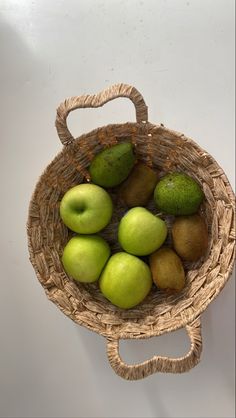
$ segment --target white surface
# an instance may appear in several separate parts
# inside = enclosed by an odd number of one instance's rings
[[[29,200],[39,175],[61,148],[54,126],[55,110],[60,101],[72,95],[97,92],[109,85],[120,81],[135,85],[142,93],[149,107],[149,119],[154,123],[160,123],[191,136],[217,160],[234,187],[234,0],[142,0],[97,0],[59,1],[0,0],[0,13],[1,135],[1,212],[0,363],[0,417],[234,417],[234,282],[233,277],[220,295],[202,316],[204,347],[201,364],[186,375],[156,375],[139,382],[126,382],[116,376],[106,361],[105,339],[74,324],[47,300],[28,260],[25,226]],[[121,352],[125,360],[131,362],[143,360],[155,354],[181,355],[187,350],[188,340],[183,331],[146,341],[127,341],[121,343]],[[124,99],[107,105],[103,109],[78,111],[70,117],[70,125],[75,135],[114,121],[134,120],[134,111],[131,103]]]

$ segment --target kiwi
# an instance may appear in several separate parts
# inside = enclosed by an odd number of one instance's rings
[[[149,258],[149,262],[151,270],[153,280],[157,287],[168,292],[178,292],[182,290],[185,284],[185,274],[183,266],[181,261],[177,254],[170,248],[166,247],[162,247],[162,248],[153,253]]]
[[[121,185],[119,189],[118,194],[121,199],[127,206],[131,208],[137,206],[145,206],[148,202],[153,193],[155,187],[158,179],[158,175],[155,171],[139,161],[134,167],[128,177]]]
[[[181,216],[176,219],[173,224],[172,229],[173,246],[178,255],[183,259],[189,261],[195,261],[204,256],[207,250],[208,246],[208,234],[207,227],[203,219],[200,215],[196,214],[191,216]]]

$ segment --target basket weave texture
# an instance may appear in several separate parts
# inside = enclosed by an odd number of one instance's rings
[[[139,379],[158,371],[178,373],[189,370],[199,362],[202,346],[200,315],[223,288],[231,274],[235,257],[235,203],[234,194],[226,176],[215,160],[191,139],[180,133],[168,129],[161,125],[155,125],[148,122],[147,107],[141,95],[134,87],[123,84],[117,84],[96,95],[73,97],[64,101],[57,110],[56,126],[59,137],[64,146],[62,150],[48,166],[38,181],[30,203],[27,228],[30,259],[48,298],[58,306],[60,310],[74,321],[107,338],[107,352],[110,363],[117,374],[126,379]],[[110,303],[102,296],[96,283],[88,285],[77,283],[67,276],[60,261],[63,249],[71,234],[61,220],[59,214],[59,206],[61,198],[68,189],[80,183],[89,181],[88,167],[95,155],[105,148],[126,140],[133,142],[137,159],[158,170],[160,175],[173,170],[187,173],[200,183],[205,194],[205,200],[200,209],[208,225],[209,237],[209,246],[205,258],[191,264],[185,263],[187,274],[186,285],[181,293],[168,296],[154,287],[145,301],[133,309],[121,310]],[[127,366],[119,356],[119,339],[152,337],[181,328],[186,327],[191,343],[190,351],[182,358],[171,358],[156,356],[140,364]],[[80,108],[101,106],[107,102],[118,97],[128,97],[135,105],[137,123],[114,124],[96,129],[75,139],[67,128],[67,116],[73,110]],[[117,241],[117,230],[119,221],[126,210],[118,201],[114,190],[110,190],[115,210],[110,224],[100,233],[109,243],[113,252],[120,251]],[[157,213],[152,201],[148,207],[153,213]],[[171,225],[172,217],[166,217],[167,222]]]

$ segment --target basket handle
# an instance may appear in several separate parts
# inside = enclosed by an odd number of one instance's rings
[[[106,103],[114,99],[121,97],[125,97],[130,99],[134,104],[136,111],[136,118],[137,122],[141,122],[146,123],[148,119],[148,114],[147,107],[141,94],[133,87],[123,83],[113,85],[99,93],[94,95],[89,95],[77,96],[69,98],[60,104],[57,110],[56,121],[55,123],[58,135],[63,145],[69,145],[74,139],[69,130],[67,124],[67,117],[71,111],[80,108],[94,108],[103,106]]]
[[[189,352],[184,357],[176,358],[172,358],[156,356],[139,364],[131,365],[126,364],[121,358],[119,354],[119,339],[107,339],[107,355],[111,366],[118,375],[123,378],[129,380],[138,380],[157,372],[174,373],[182,373],[188,371],[199,363],[202,348],[201,324],[199,318],[192,323],[186,326],[186,329],[191,342],[191,346]]]

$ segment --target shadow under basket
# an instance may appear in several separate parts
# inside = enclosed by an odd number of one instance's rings
[[[157,372],[181,373],[189,370],[199,362],[202,348],[200,315],[223,288],[229,278],[233,268],[235,253],[235,206],[234,194],[226,176],[215,160],[192,140],[184,135],[166,128],[162,125],[155,125],[148,122],[147,108],[141,95],[134,87],[123,84],[116,84],[96,95],[73,97],[64,101],[57,109],[56,126],[59,137],[64,146],[62,150],[48,166],[38,181],[30,203],[27,227],[29,252],[31,262],[48,298],[58,306],[62,312],[74,321],[107,338],[107,353],[110,364],[118,375],[129,380],[137,380]],[[186,285],[181,293],[168,296],[154,287],[145,301],[133,309],[123,310],[115,307],[104,298],[100,292],[97,283],[88,285],[77,283],[67,276],[63,269],[61,262],[62,251],[70,236],[70,232],[62,222],[59,215],[59,206],[61,198],[69,188],[89,180],[88,168],[94,156],[103,149],[127,140],[133,143],[137,159],[158,170],[162,175],[173,170],[187,173],[199,182],[205,194],[205,200],[200,209],[204,215],[208,226],[209,236],[209,246],[205,258],[196,263],[187,265]],[[191,342],[189,353],[180,358],[172,358],[156,356],[140,364],[130,365],[123,362],[119,354],[119,339],[137,339],[157,336],[181,328],[185,326]],[[135,104],[137,122],[104,126],[74,139],[67,127],[67,116],[71,111],[79,108],[98,107],[118,97],[127,97]],[[119,221],[125,210],[118,204],[115,193],[110,190],[114,203],[114,213],[110,224],[100,233],[109,243],[113,252],[119,250],[117,242],[117,228]],[[155,207],[149,207],[155,214]]]

